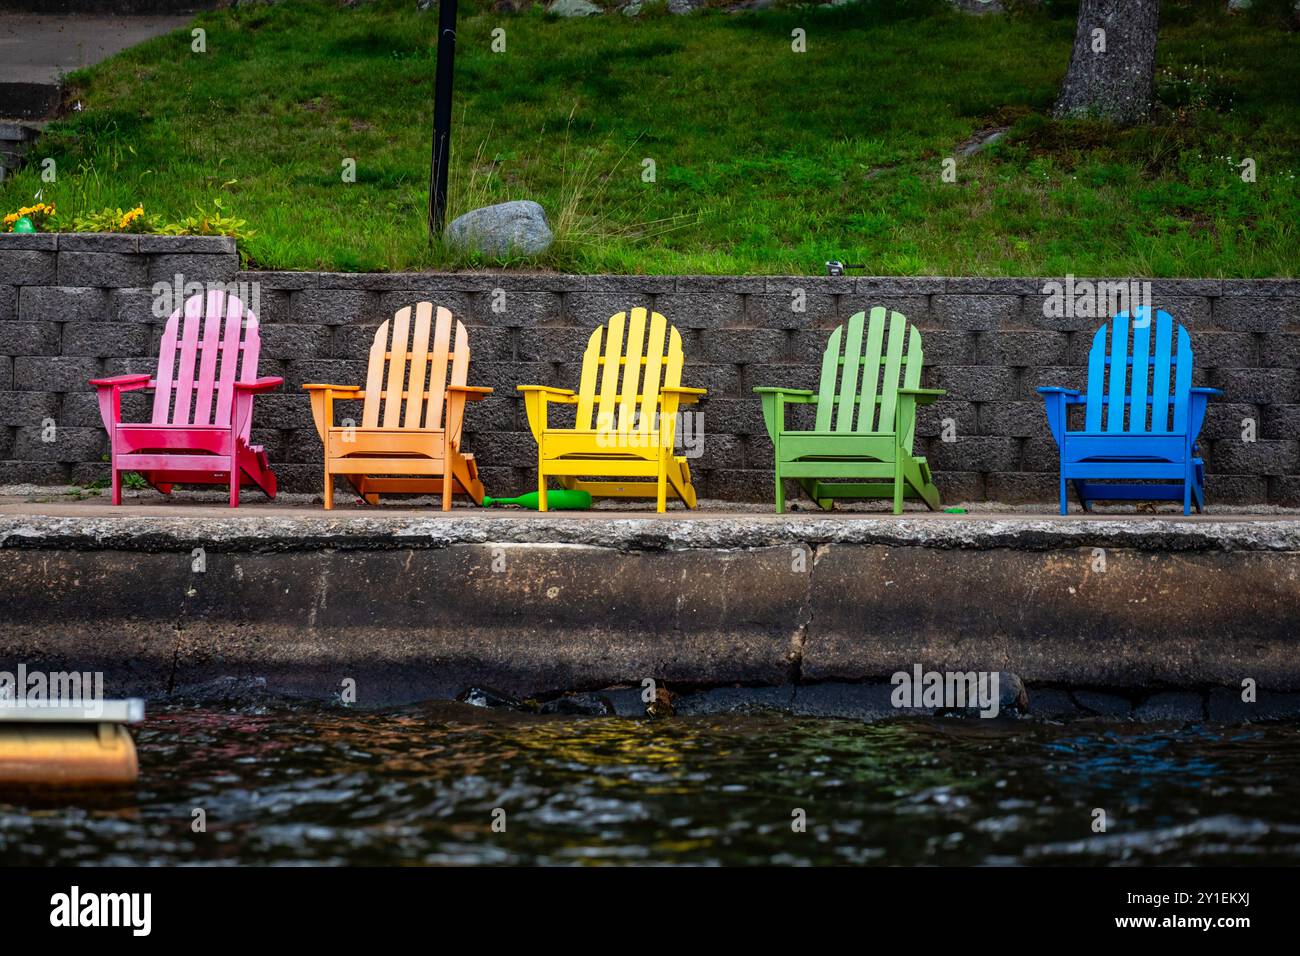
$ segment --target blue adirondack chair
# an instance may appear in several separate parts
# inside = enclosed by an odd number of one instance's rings
[[[1192,387],[1193,359],[1188,332],[1163,310],[1156,310],[1154,322],[1150,320],[1151,307],[1139,307],[1130,314],[1122,311],[1095,333],[1089,355],[1087,394],[1068,388],[1042,387],[1037,390],[1044,397],[1049,426],[1060,449],[1060,513],[1067,514],[1067,481],[1072,481],[1085,511],[1096,500],[1182,500],[1186,515],[1194,502],[1199,513],[1204,507],[1204,466],[1196,445],[1210,396],[1222,394],[1219,389]],[[1068,408],[1075,405],[1085,405],[1085,423],[1082,431],[1070,431],[1067,426]],[[1178,484],[1108,484],[1104,481],[1173,481]]]

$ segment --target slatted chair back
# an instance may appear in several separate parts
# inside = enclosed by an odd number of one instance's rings
[[[160,343],[151,424],[178,426],[230,426],[234,404],[234,383],[256,381],[260,344],[257,318],[239,299],[219,289],[191,297],[168,318]],[[249,415],[240,438],[247,440],[252,421]]]
[[[435,308],[431,302],[419,302],[414,308],[414,325],[412,329],[412,307],[404,307],[377,329],[370,352],[361,425],[366,428],[443,430],[447,385],[466,385],[470,356],[468,338],[465,326],[443,307]]]
[[[615,315],[591,335],[584,355],[576,411],[575,427],[579,430],[651,436],[657,428],[661,389],[680,386],[683,362],[681,335],[660,313],[635,308]]]
[[[1142,307],[1120,313],[1096,332],[1089,354],[1085,430],[1091,433],[1150,434],[1185,434],[1188,428],[1188,413],[1193,361],[1189,335],[1181,325],[1176,325],[1168,312],[1156,309],[1154,322],[1150,320],[1151,307]]]
[[[871,308],[869,322],[865,312],[858,312],[831,333],[823,358],[816,410],[815,431],[856,434],[893,433],[898,389],[920,387],[923,358],[920,333],[902,314],[878,306]],[[910,448],[913,435],[904,436],[904,446]]]

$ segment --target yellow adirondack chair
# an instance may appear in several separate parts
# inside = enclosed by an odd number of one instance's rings
[[[412,308],[404,307],[377,329],[370,352],[366,387],[314,384],[302,386],[311,393],[313,419],[325,449],[324,508],[333,508],[334,476],[344,476],[367,503],[378,504],[380,493],[442,493],[442,510],[450,511],[452,494],[464,493],[481,505],[484,493],[474,457],[459,450],[465,403],[482,399],[493,389],[466,385],[470,353],[466,328],[444,307],[435,308],[429,301],[415,305],[414,337],[409,339]],[[364,399],[361,425],[334,426],[333,400]]]
[[[686,457],[674,455],[676,418],[679,407],[696,403],[707,390],[680,386],[683,359],[680,333],[660,314],[636,308],[616,315],[592,333],[584,354],[579,391],[536,385],[520,385],[532,433],[538,444],[539,511],[547,511],[547,478],[556,477],[564,488],[586,490],[594,495],[621,497],[656,497],[658,512],[665,512],[668,488],[690,508],[697,503]],[[574,428],[550,428],[546,411],[550,402],[577,406]],[[645,481],[579,481],[579,476],[654,479]]]

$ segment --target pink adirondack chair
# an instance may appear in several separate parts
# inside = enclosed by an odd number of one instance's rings
[[[237,297],[216,289],[190,298],[169,317],[160,345],[157,378],[137,373],[90,381],[97,389],[101,415],[110,438],[112,503],[121,504],[121,473],[135,471],[162,494],[169,494],[174,483],[229,484],[230,506],[237,507],[241,483],[255,483],[271,499],[276,495],[276,481],[263,447],[249,444],[254,394],[275,389],[284,381],[278,377],[256,377],[260,342],[257,319]],[[126,391],[155,389],[151,423],[136,424],[121,422],[121,395]]]

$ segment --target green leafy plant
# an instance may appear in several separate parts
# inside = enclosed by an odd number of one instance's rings
[[[227,215],[220,199],[215,197],[212,201],[214,211],[209,211],[196,204],[195,208],[198,215],[187,217],[177,222],[165,224],[156,230],[159,234],[172,235],[219,235],[242,239],[252,238],[256,233],[246,228],[246,220]]]
[[[138,205],[125,211],[120,208],[113,209],[107,208],[73,217],[73,230],[77,232],[96,232],[148,233],[157,231],[160,224],[158,215],[146,216],[142,206]]]
[[[20,207],[16,212],[6,215],[0,222],[4,231],[11,232],[19,219],[26,217],[39,232],[43,225],[48,228],[50,221],[56,218],[56,210],[54,205],[39,202],[32,206]]]
[[[212,212],[199,205],[194,206],[197,214],[177,221],[167,222],[158,214],[146,214],[140,205],[128,210],[106,208],[74,217],[72,224],[74,231],[99,233],[108,232],[137,233],[168,235],[222,235],[240,239],[251,238],[256,233],[246,229],[246,221],[226,214],[219,199],[214,199]]]

